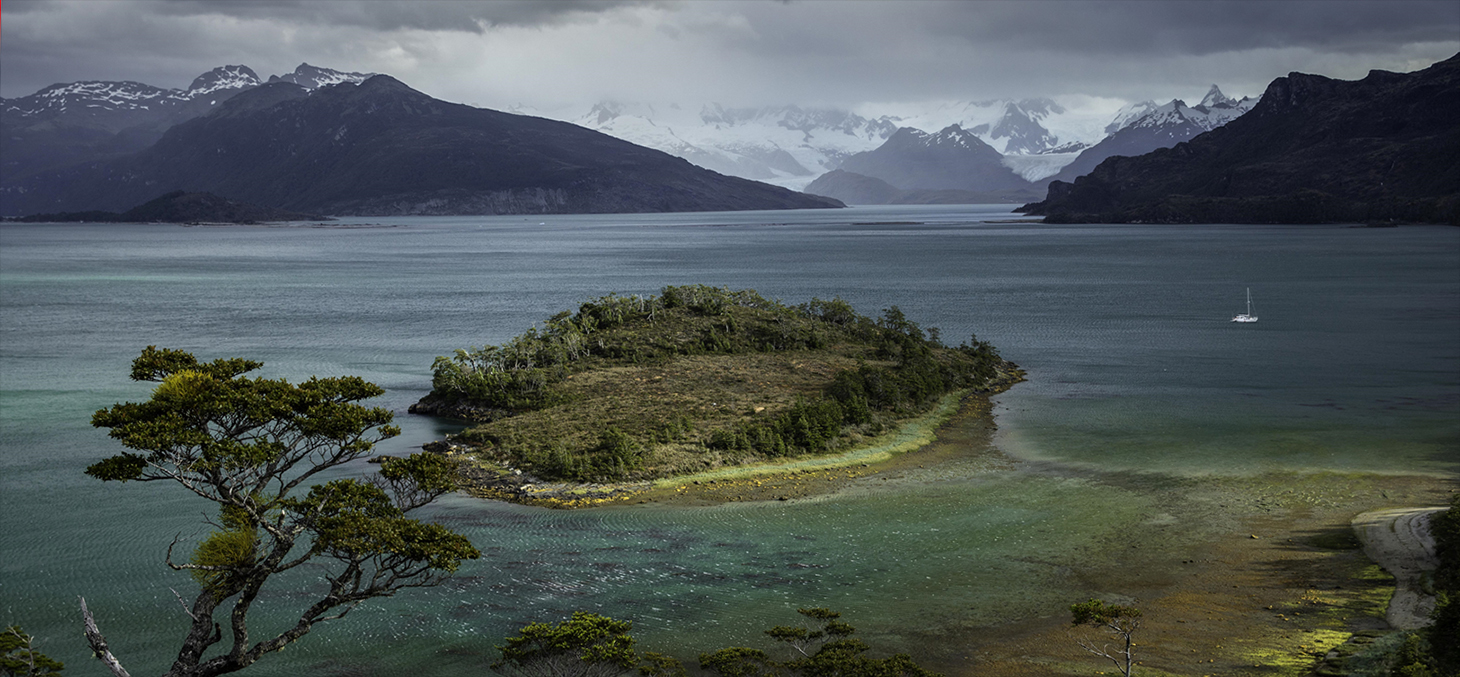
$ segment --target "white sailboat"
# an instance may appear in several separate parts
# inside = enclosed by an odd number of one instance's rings
[[[1247,310],[1245,313],[1239,314],[1233,317],[1232,322],[1243,323],[1254,323],[1258,321],[1258,318],[1252,314],[1252,306],[1250,288],[1247,288]]]

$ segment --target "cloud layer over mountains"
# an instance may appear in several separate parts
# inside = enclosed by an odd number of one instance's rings
[[[201,64],[248,63],[264,72],[283,72],[300,62],[325,63],[347,70],[391,73],[439,98],[490,107],[588,105],[603,99],[655,102],[830,105],[848,108],[871,102],[985,99],[1079,94],[1161,100],[1186,95],[1191,83],[1217,82],[1236,95],[1258,94],[1270,79],[1297,70],[1344,78],[1360,78],[1371,68],[1411,71],[1460,51],[1460,7],[1451,0],[1376,1],[1050,2],[774,2],[490,1],[449,0],[400,3],[359,0],[13,0],[4,4],[5,41],[0,46],[0,96],[23,96],[53,83],[83,80],[134,80],[166,87],[185,87]]]

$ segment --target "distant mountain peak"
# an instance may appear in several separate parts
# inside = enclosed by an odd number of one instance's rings
[[[1116,132],[1148,114],[1158,108],[1160,105],[1150,99],[1136,103],[1128,104],[1120,109],[1109,124],[1103,129],[1107,136]]]
[[[217,67],[195,78],[186,91],[189,98],[196,98],[222,90],[233,90],[242,89],[259,85],[262,81],[256,73],[248,67],[243,65],[226,65]]]
[[[1236,106],[1238,101],[1225,95],[1216,84],[1213,84],[1198,106],[1207,108]]]
[[[298,85],[310,90],[342,83],[359,84],[377,74],[371,73],[345,72],[332,69],[313,66],[307,63],[301,63],[293,72],[282,75],[271,75],[268,82],[286,82]]]

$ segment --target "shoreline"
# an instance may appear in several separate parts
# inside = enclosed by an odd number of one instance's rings
[[[501,466],[485,467],[476,464],[471,447],[452,444],[449,437],[422,445],[423,449],[457,462],[460,476],[466,482],[460,491],[479,498],[547,508],[569,509],[652,502],[707,505],[736,501],[787,500],[828,493],[838,489],[847,481],[879,470],[878,466],[931,444],[937,437],[938,430],[955,415],[967,410],[992,420],[990,397],[1008,390],[1024,380],[1025,372],[1009,362],[1008,367],[993,384],[983,388],[953,391],[941,397],[929,412],[901,421],[895,429],[863,441],[839,453],[723,467],[697,473],[621,483],[544,482],[519,469]]]
[[[1145,612],[1136,650],[1141,675],[1273,677],[1306,677],[1316,674],[1347,674],[1347,659],[1377,638],[1396,630],[1385,618],[1397,588],[1395,579],[1366,553],[1353,525],[1356,515],[1377,512],[1411,513],[1400,506],[1444,503],[1458,489],[1456,479],[1408,475],[1315,474],[1281,473],[1269,475],[1199,481],[1190,493],[1224,497],[1223,509],[1212,518],[1226,523],[1184,548],[1142,541],[1137,534],[1117,562],[1090,565],[1071,574],[1107,600],[1133,604]],[[1070,637],[1070,615],[1062,612],[983,628],[955,640],[973,661],[938,666],[950,677],[1084,676],[1107,667],[1078,648]],[[1165,500],[1186,502],[1185,490],[1170,490]]]
[[[1098,596],[1138,605],[1147,615],[1138,657],[1141,673],[1149,675],[1232,675],[1258,677],[1345,674],[1347,658],[1400,626],[1386,621],[1386,613],[1402,587],[1365,548],[1356,531],[1361,515],[1413,511],[1395,506],[1445,504],[1457,488],[1455,476],[1291,471],[1259,475],[1172,479],[1171,486],[1151,491],[1171,503],[1220,502],[1220,510],[1201,522],[1202,534],[1183,547],[1130,538],[1130,551],[1083,568],[1075,566],[1070,574]],[[972,416],[993,430],[990,397],[1012,385],[994,391],[946,396],[934,410],[863,446],[840,455],[735,467],[636,484],[620,496],[512,502],[549,507],[589,507],[651,502],[689,508],[741,501],[793,500],[831,494],[890,470],[940,463],[940,451],[921,459],[907,452],[937,448],[938,438],[955,416]],[[985,625],[937,629],[937,635],[913,640],[930,651],[923,665],[954,677],[1022,677],[1026,675],[1084,676],[1103,667],[1072,643],[1068,615],[1061,610],[1051,615],[1010,619]],[[1064,475],[1122,486],[1124,473],[1103,473],[1018,460],[994,450],[1009,471]]]
[[[1368,557],[1395,578],[1395,592],[1386,611],[1386,620],[1392,627],[1402,630],[1418,629],[1429,624],[1429,617],[1436,603],[1433,591],[1426,592],[1425,577],[1440,565],[1435,552],[1436,545],[1430,529],[1430,520],[1433,515],[1448,510],[1447,506],[1409,508],[1394,508],[1364,512],[1353,518],[1352,525]]]
[[[705,505],[737,501],[786,500],[833,492],[848,480],[880,470],[876,466],[924,447],[936,439],[938,429],[954,416],[966,410],[987,416],[991,410],[988,398],[1013,386],[1018,380],[992,391],[959,391],[943,396],[929,413],[901,422],[897,428],[838,454],[797,458],[783,461],[724,467],[698,473],[635,482],[591,484],[538,481],[516,469],[505,469],[493,475],[469,462],[470,448],[437,441],[422,448],[460,461],[459,467],[468,484],[460,490],[475,497],[541,507],[571,509],[621,504],[654,502]]]

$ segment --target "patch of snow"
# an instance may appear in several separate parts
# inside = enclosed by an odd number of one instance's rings
[[[1126,105],[1119,109],[1112,120],[1104,129],[1107,135],[1114,133],[1152,112],[1160,106],[1156,102],[1148,100]]]
[[[272,75],[267,82],[287,82],[301,86],[310,91],[324,87],[347,83],[352,84],[358,84],[375,75],[374,73],[367,73],[345,72],[332,69],[313,66],[307,63],[301,63],[293,72],[282,75]]]
[[[1013,154],[1004,156],[1001,163],[1027,180],[1032,181],[1037,181],[1056,174],[1067,165],[1075,160],[1080,153],[1076,152],[1028,154],[1021,155]]]

